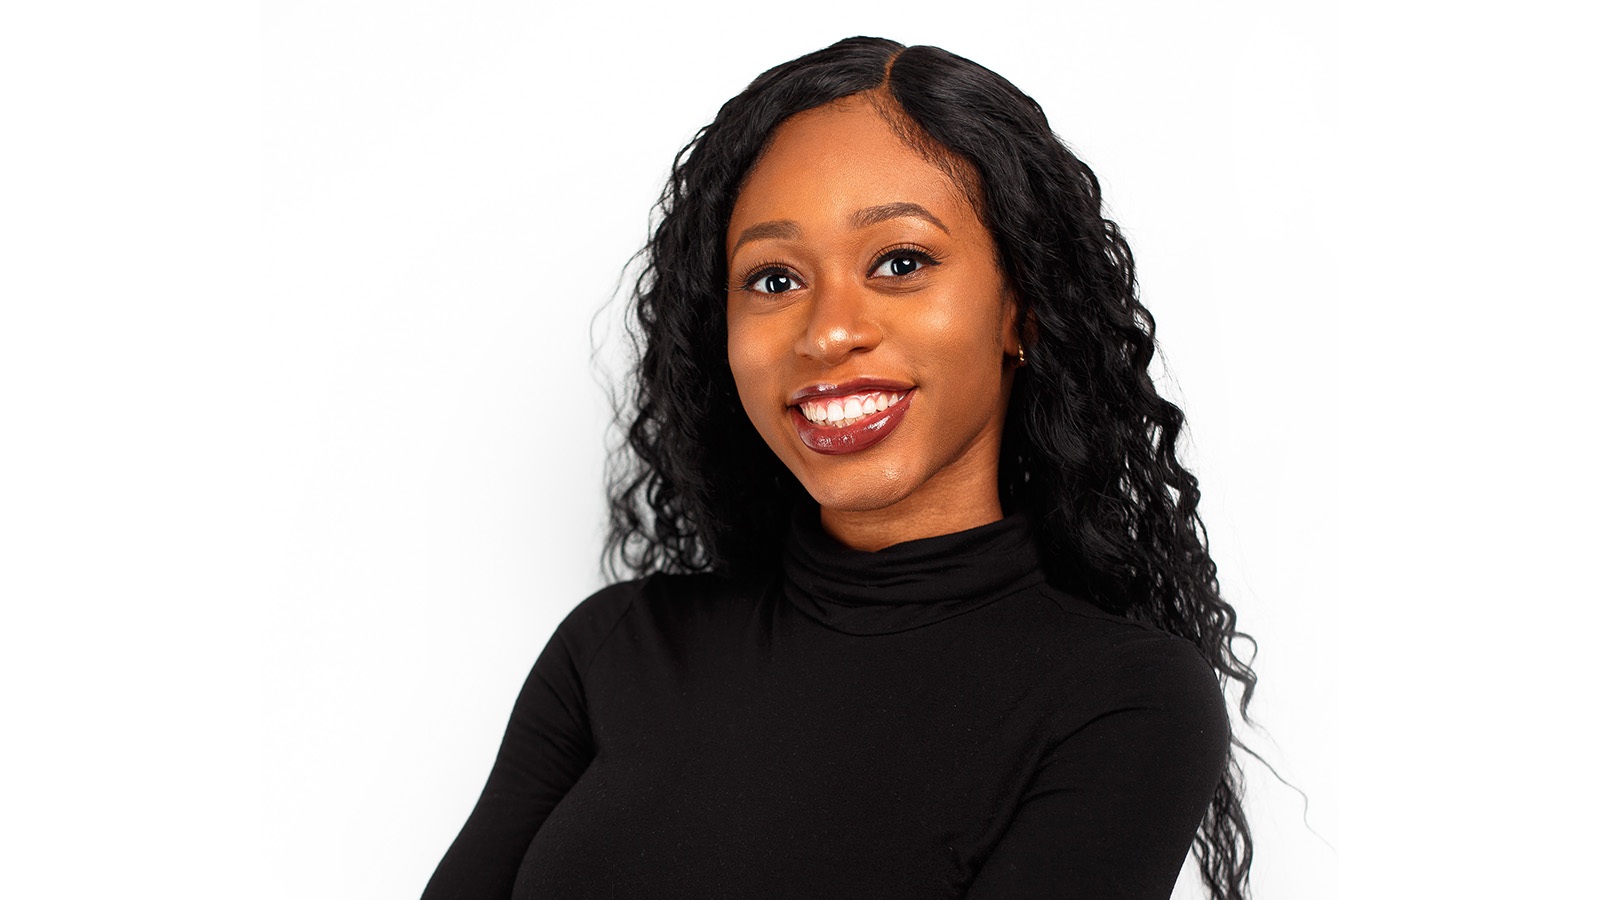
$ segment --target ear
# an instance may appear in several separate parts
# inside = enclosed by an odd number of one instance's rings
[[[1003,351],[1008,358],[1015,359],[1019,349],[1031,346],[1038,333],[1037,320],[1031,308],[1024,311],[1023,305],[1014,287],[1008,283],[1004,293],[1002,313],[1006,323],[1002,338]]]

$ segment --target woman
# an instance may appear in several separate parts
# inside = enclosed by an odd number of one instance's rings
[[[727,105],[676,160],[634,300],[643,346],[627,438],[632,457],[613,477],[610,557],[631,579],[583,601],[559,627],[524,685],[485,791],[424,897],[907,897],[1167,897],[1192,845],[1213,897],[1244,897],[1250,852],[1220,679],[1240,681],[1247,701],[1255,676],[1232,652],[1234,612],[1221,598],[1197,511],[1198,485],[1174,455],[1183,415],[1152,388],[1153,322],[1136,297],[1130,252],[1114,224],[1102,218],[1095,176],[1054,138],[1039,107],[992,71],[937,49],[857,37],[769,70]]]

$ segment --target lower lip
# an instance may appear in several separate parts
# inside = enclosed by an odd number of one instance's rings
[[[827,455],[839,455],[862,451],[873,446],[882,440],[898,426],[904,416],[915,390],[907,391],[899,402],[885,410],[846,426],[832,426],[814,423],[807,419],[797,407],[790,407],[790,413],[802,442],[811,450]]]

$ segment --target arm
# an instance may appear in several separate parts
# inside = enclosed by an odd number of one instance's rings
[[[1228,714],[1213,672],[1193,648],[1177,639],[1142,639],[1128,649],[1126,658],[1102,671],[1112,696],[1103,710],[1072,730],[1046,753],[1008,828],[970,886],[967,900],[1011,900],[1053,898],[1101,900],[1167,900],[1226,762],[1229,742]]]
[[[510,897],[521,862],[533,837],[551,811],[588,766],[594,754],[581,677],[584,668],[627,606],[618,588],[610,588],[584,601],[560,624],[533,667],[512,710],[508,727],[485,787],[466,824],[445,855],[423,893],[423,900],[488,900]]]

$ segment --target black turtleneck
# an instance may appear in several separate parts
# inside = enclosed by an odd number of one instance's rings
[[[523,687],[483,795],[428,885],[423,900],[822,898],[1018,900],[1022,898],[1167,898],[1225,763],[1229,734],[1227,713],[1213,673],[1193,647],[1179,639],[1109,614],[1045,583],[1025,519],[1013,517],[968,531],[900,544],[875,553],[845,549],[822,532],[813,515],[797,519],[776,584],[744,587],[709,576],[658,576],[608,587],[581,603],[557,629]]]

